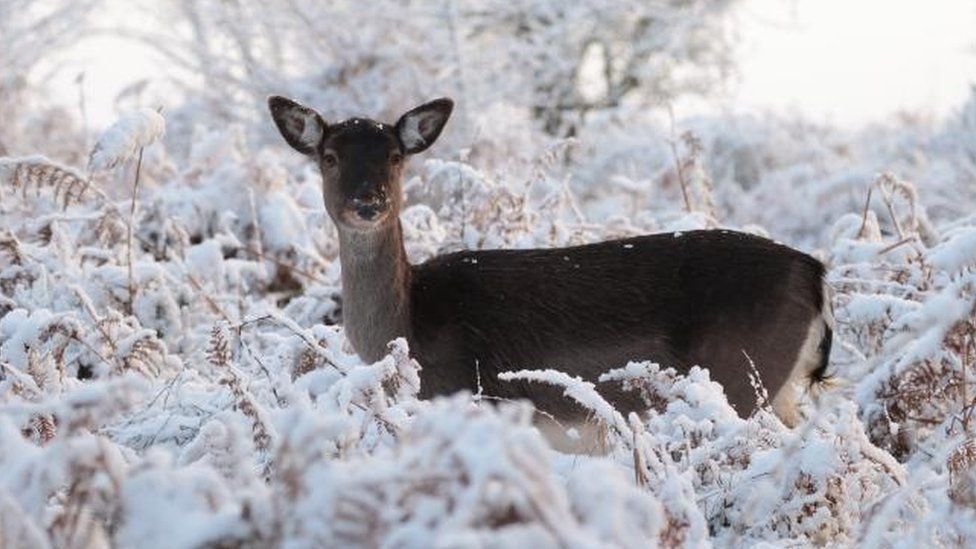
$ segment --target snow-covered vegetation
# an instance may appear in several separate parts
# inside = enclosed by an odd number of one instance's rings
[[[976,243],[976,92],[947,122],[905,119],[854,133],[759,114],[669,119],[659,107],[684,94],[706,92],[729,64],[723,0],[644,2],[529,2],[419,3],[163,2],[153,8],[168,24],[124,32],[154,45],[175,70],[119,99],[128,109],[115,124],[86,134],[83,114],[47,107],[35,65],[91,28],[98,2],[57,4],[0,0],[0,410],[0,547],[649,547],[844,545],[924,547],[976,545]],[[434,95],[454,95],[459,108],[438,146],[412,162],[402,220],[408,255],[416,262],[456,249],[564,246],[650,232],[726,227],[767,235],[810,252],[827,263],[838,325],[828,385],[807,399],[803,425],[788,430],[765,408],[746,420],[737,416],[705,368],[678,375],[668,364],[625,363],[605,376],[641,390],[649,405],[646,415],[623,417],[585,383],[556,372],[521,371],[508,376],[563,386],[567,397],[591,408],[604,455],[578,456],[553,452],[532,425],[529,405],[465,393],[432,401],[417,400],[420,368],[401,339],[375,364],[362,364],[343,337],[337,238],[324,209],[315,169],[279,142],[262,102],[268,93],[291,94],[335,117],[367,114],[383,119]]]

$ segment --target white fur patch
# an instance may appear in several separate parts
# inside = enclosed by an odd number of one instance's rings
[[[798,405],[803,392],[808,386],[811,373],[821,365],[820,344],[825,334],[825,319],[821,316],[817,316],[811,322],[806,336],[788,378],[772,400],[772,407],[774,412],[787,427],[794,427],[800,422],[800,414]]]
[[[323,136],[323,129],[316,119],[314,114],[302,111],[303,110],[293,109],[288,112],[284,118],[287,129],[289,133],[303,144],[309,147],[315,147],[321,140]]]
[[[832,287],[824,281],[822,288],[823,298],[822,312],[823,318],[829,328],[833,330],[835,325],[835,321],[833,313],[833,301],[834,293]]]
[[[432,133],[436,130],[441,114],[435,111],[430,111],[426,112],[420,112],[406,116],[400,129],[400,138],[405,147],[409,150],[422,147],[427,145]]]
[[[833,290],[825,281],[822,287],[823,303],[820,316],[815,317],[811,322],[806,336],[787,380],[775,396],[772,402],[773,409],[777,416],[789,427],[794,427],[800,420],[799,402],[804,390],[809,389],[810,376],[822,363],[820,345],[827,329],[833,330],[835,323],[832,304]]]
[[[407,149],[412,149],[424,146],[426,141],[420,131],[420,121],[421,115],[410,116],[405,119],[400,131],[400,138],[402,142]]]

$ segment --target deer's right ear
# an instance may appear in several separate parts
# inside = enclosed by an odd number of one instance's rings
[[[275,123],[285,140],[295,149],[303,154],[310,155],[316,151],[326,132],[326,124],[320,115],[314,110],[289,99],[279,96],[271,96],[268,100],[268,105]]]

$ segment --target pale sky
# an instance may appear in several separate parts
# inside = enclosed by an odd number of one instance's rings
[[[739,66],[741,77],[731,101],[736,108],[762,107],[781,112],[792,110],[821,121],[828,121],[849,128],[884,119],[899,111],[909,111],[944,117],[965,100],[972,84],[976,84],[976,0],[746,0],[737,12],[741,39]]]
[[[830,122],[850,129],[884,119],[902,110],[942,117],[951,112],[968,96],[970,84],[976,84],[976,0],[744,0],[736,10],[740,38],[739,74],[723,104],[735,110],[770,109],[776,112],[799,113],[818,122]],[[95,129],[114,120],[113,97],[128,84],[152,74],[154,58],[148,48],[115,38],[101,37],[89,40],[71,53],[71,65],[55,81],[61,101],[74,108],[77,104],[77,88],[71,81],[79,71],[86,70],[86,89],[89,117]]]

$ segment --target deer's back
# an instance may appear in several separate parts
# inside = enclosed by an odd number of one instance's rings
[[[575,247],[554,249],[467,251],[441,256],[412,268],[412,348],[423,366],[423,394],[430,396],[463,389],[476,390],[478,375],[486,393],[512,398],[525,397],[558,416],[572,415],[559,391],[496,380],[497,373],[508,370],[553,368],[594,381],[602,373],[632,360],[653,360],[682,370],[696,364],[709,367],[741,414],[751,409],[753,402],[745,353],[755,362],[767,387],[773,395],[787,378],[812,319],[819,315],[822,303],[823,265],[810,256],[760,237],[729,231],[696,231],[653,235]],[[598,388],[623,411],[642,408],[636,398],[608,385]]]

